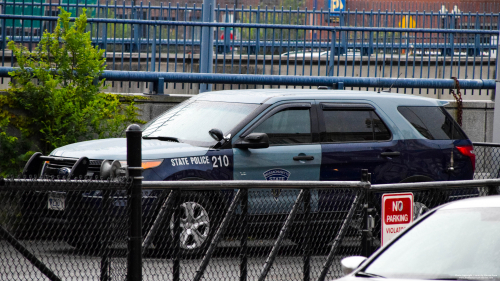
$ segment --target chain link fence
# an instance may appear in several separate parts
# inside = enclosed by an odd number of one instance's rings
[[[381,225],[380,220],[382,193],[413,192],[415,218],[432,208],[448,202],[465,198],[498,194],[500,182],[497,178],[500,160],[500,145],[475,144],[476,170],[476,181],[407,183],[403,184],[369,185],[369,175],[365,173],[359,182],[268,182],[264,181],[174,182],[142,182],[141,208],[134,210],[130,205],[133,180],[108,181],[98,180],[24,179],[0,179],[0,276],[5,280],[126,280],[130,274],[133,236],[130,231],[140,225],[142,280],[331,280],[342,276],[340,259],[354,255],[368,255],[380,246]],[[140,214],[140,224],[133,224],[130,218],[134,212]]]
[[[474,149],[476,157],[476,168],[475,172],[474,179],[487,179],[500,178],[500,144],[486,143],[474,143]]]

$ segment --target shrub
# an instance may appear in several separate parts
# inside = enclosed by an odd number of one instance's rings
[[[105,68],[104,51],[92,46],[89,32],[85,32],[87,21],[85,10],[74,23],[70,23],[70,14],[62,9],[57,24],[52,33],[45,31],[37,47],[31,52],[25,47],[9,41],[8,46],[16,57],[19,68],[10,73],[12,81],[6,95],[0,97],[0,175],[16,174],[20,172],[25,162],[35,150],[47,154],[55,148],[87,139],[112,137],[119,135],[130,122],[142,123],[137,119],[138,111],[131,97],[124,101],[122,96],[101,93],[105,80],[97,80]]]

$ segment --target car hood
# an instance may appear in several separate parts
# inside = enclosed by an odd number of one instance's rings
[[[126,154],[127,156],[126,142],[126,138],[114,138],[110,139],[104,139],[81,142],[68,145],[56,149],[49,155],[70,158],[79,158],[84,156],[93,159],[126,160]],[[208,147],[199,147],[184,143],[180,143],[150,139],[142,139],[142,159],[158,159],[204,155],[208,151]]]

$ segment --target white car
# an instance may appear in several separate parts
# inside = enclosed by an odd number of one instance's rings
[[[403,279],[434,280],[500,280],[500,196],[490,196],[456,201],[434,209],[422,217],[393,240],[375,253],[370,258],[360,257],[349,257],[342,260],[342,268],[347,275],[339,280],[347,281],[362,280],[366,278]]]

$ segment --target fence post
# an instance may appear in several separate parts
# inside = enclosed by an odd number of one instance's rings
[[[128,252],[127,279],[130,281],[138,281],[142,280],[142,206],[142,178],[141,156],[142,150],[141,146],[142,140],[142,133],[141,129],[138,125],[134,124],[128,127],[126,131],[127,143],[127,163],[130,177],[132,178],[132,184],[128,191],[127,209],[129,213],[129,229]]]
[[[102,211],[101,213],[103,225],[102,226],[99,237],[101,244],[99,248],[101,252],[101,264],[100,281],[110,281],[110,252],[109,254],[110,248],[111,240],[113,236],[111,226],[111,213],[110,190],[103,191],[102,204]]]
[[[372,219],[371,216],[372,208],[370,208],[370,199],[371,194],[368,188],[364,190],[363,210],[362,231],[362,255],[367,257],[370,256],[373,250],[372,245],[372,235],[371,231],[372,229],[370,224]],[[362,173],[361,180],[363,182],[367,182],[371,181],[371,174],[369,174],[367,169],[362,169]]]
[[[247,263],[248,265],[247,251],[248,229],[248,189],[242,187],[241,211],[242,209],[241,217],[242,227],[242,231],[240,245],[240,272],[239,281],[247,281],[248,268]]]
[[[172,276],[173,274],[172,281],[179,281],[180,279],[180,233],[181,235],[180,226],[180,219],[182,210],[179,206],[180,202],[181,190],[174,190],[171,192],[175,192],[174,196],[173,205],[174,226],[173,235],[173,256],[172,263],[173,261],[172,272]]]
[[[310,232],[311,234],[310,224],[311,220],[310,216],[311,208],[311,191],[309,190],[305,190],[304,199],[304,220],[305,224],[301,231],[304,231],[303,250],[303,281],[310,281],[310,271],[311,249],[311,237]]]
[[[202,27],[201,46],[199,63],[200,67],[200,73],[212,73],[213,63],[213,46],[214,36],[213,27],[204,26]],[[215,0],[203,0],[202,17],[202,21],[207,23],[212,22],[215,17]],[[207,92],[212,90],[212,85],[203,83],[199,85],[199,93]]]

